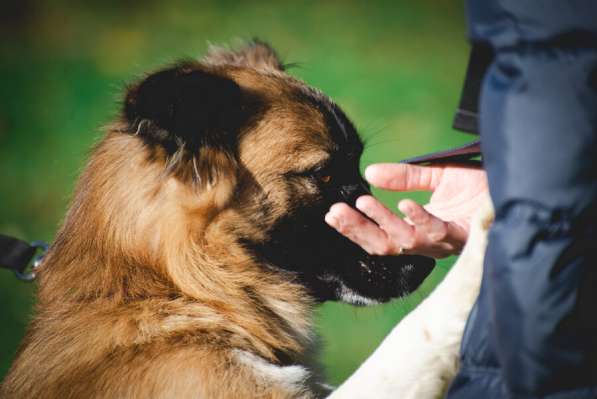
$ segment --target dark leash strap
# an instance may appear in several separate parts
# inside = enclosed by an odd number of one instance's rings
[[[446,164],[450,163],[473,166],[481,166],[482,162],[480,159],[474,159],[481,156],[480,140],[478,140],[466,145],[457,147],[407,159],[401,161],[401,163],[405,163],[419,165],[423,165]]]
[[[35,279],[36,275],[36,270],[41,263],[43,256],[47,250],[48,246],[44,241],[36,241],[29,243],[25,241],[12,237],[6,235],[0,234],[0,267],[13,271],[18,279],[25,281],[31,281]],[[40,254],[36,253],[41,250]]]
[[[460,131],[477,135],[479,134],[479,110],[478,106],[481,88],[485,74],[494,59],[493,50],[488,45],[481,43],[474,43],[471,50],[466,74],[459,105],[453,121],[453,128]],[[400,162],[419,165],[434,165],[451,163],[468,166],[482,167],[480,139],[466,145],[403,160]]]

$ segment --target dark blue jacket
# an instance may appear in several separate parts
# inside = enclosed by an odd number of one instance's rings
[[[448,393],[448,398],[597,398],[597,20],[597,0],[469,0],[467,6],[470,38],[474,42],[486,42],[493,48],[495,57],[483,81],[480,103],[480,127],[485,167],[488,173],[491,194],[496,210],[496,219],[490,233],[481,292],[467,324],[461,350],[462,366]]]

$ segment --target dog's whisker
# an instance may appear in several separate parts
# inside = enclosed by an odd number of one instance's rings
[[[193,169],[194,171],[194,175],[196,183],[196,184],[201,185],[201,178],[197,165],[196,158],[194,155],[192,158]]]
[[[400,139],[389,139],[387,140],[383,140],[373,143],[367,144],[365,147],[366,150],[369,150],[374,147],[381,145],[391,143],[395,143],[403,141]]]
[[[134,134],[137,137],[144,128],[146,123],[148,123],[150,122],[144,119],[139,120],[141,121],[135,121],[135,124],[137,124],[137,128]]]
[[[369,142],[370,144],[371,140],[380,136],[382,136],[387,132],[381,128],[369,134],[363,134],[362,136],[363,144],[366,146]]]

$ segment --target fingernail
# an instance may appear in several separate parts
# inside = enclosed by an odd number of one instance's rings
[[[365,170],[364,173],[366,180],[370,180],[373,176],[375,173],[376,166],[374,163],[373,165],[369,165]]]
[[[402,202],[398,204],[398,209],[403,213],[410,213],[411,211],[411,207],[407,204]]]
[[[355,207],[360,210],[363,211],[365,211],[367,207],[366,205],[366,201],[363,200],[363,197],[358,197],[355,203]]]
[[[325,216],[324,220],[325,218],[326,223],[332,226],[338,226],[338,220],[335,216],[328,212]]]

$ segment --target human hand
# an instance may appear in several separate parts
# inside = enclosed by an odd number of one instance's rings
[[[398,208],[408,217],[403,219],[396,215],[372,196],[362,196],[356,200],[356,207],[372,220],[368,219],[345,203],[333,204],[325,218],[329,225],[373,255],[395,255],[406,253],[426,255],[437,259],[460,253],[468,236],[470,219],[483,202],[488,192],[487,179],[484,169],[454,164],[440,166],[420,166],[405,164],[376,164],[368,167],[365,172],[365,177],[372,185],[384,189],[396,191],[433,191],[429,204],[422,206],[409,199],[399,201]]]

